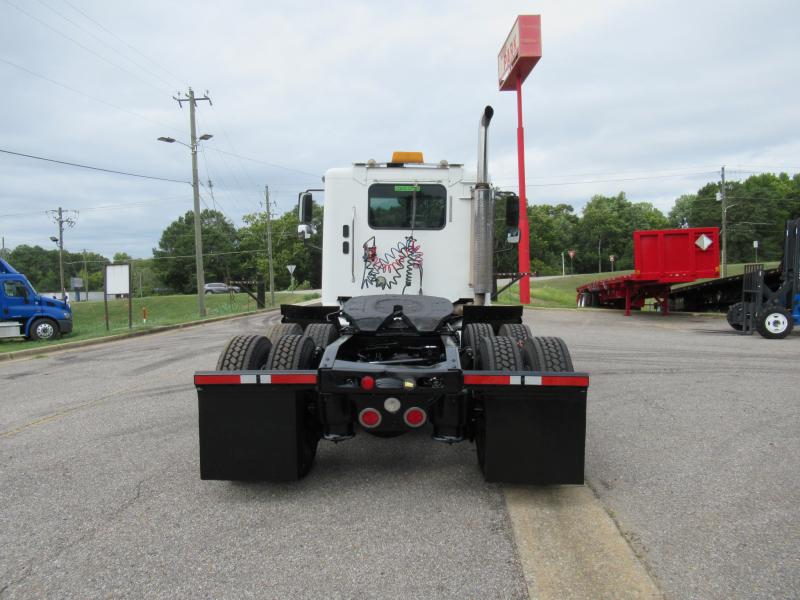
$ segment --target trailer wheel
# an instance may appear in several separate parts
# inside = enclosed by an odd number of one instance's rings
[[[478,346],[479,340],[483,337],[493,337],[494,333],[490,324],[486,323],[469,323],[461,330],[461,346],[462,350],[469,350],[469,354],[465,357],[462,353],[462,362],[466,363],[464,366],[468,368],[476,368],[478,351]],[[471,364],[468,362],[471,358]]]
[[[744,310],[742,301],[730,306],[726,318],[729,325],[735,330],[740,331],[743,329],[744,316]]]
[[[792,315],[789,311],[782,307],[777,306],[772,308],[768,308],[757,317],[756,322],[756,329],[762,337],[769,339],[783,339],[792,332],[794,323]]]
[[[259,370],[263,368],[272,347],[270,341],[266,337],[258,335],[241,335],[232,338],[221,353],[217,363],[216,370],[221,371],[248,370]]]
[[[533,337],[523,342],[522,357],[526,369],[541,372],[573,372],[574,369],[568,349],[564,341],[557,337]]]
[[[334,325],[327,323],[312,323],[307,326],[304,335],[312,339],[316,347],[324,349],[339,337],[338,333]]]
[[[477,367],[482,370],[497,371],[514,371],[523,369],[523,363],[520,351],[516,341],[512,337],[499,336],[495,337],[482,337],[479,341]]]
[[[509,337],[516,341],[519,347],[521,347],[525,340],[532,337],[532,332],[527,324],[518,324],[503,324],[499,329],[499,336]]]
[[[271,342],[274,346],[283,335],[302,335],[303,333],[302,327],[296,323],[276,323],[267,328],[266,336],[270,339]]]

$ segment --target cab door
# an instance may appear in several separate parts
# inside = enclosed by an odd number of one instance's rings
[[[25,322],[33,316],[41,311],[36,301],[37,296],[33,292],[24,280],[18,279],[5,279],[0,286],[0,304],[2,307],[0,314],[4,320],[16,320],[21,322]]]

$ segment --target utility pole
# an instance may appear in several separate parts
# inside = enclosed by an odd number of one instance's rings
[[[215,199],[213,191],[213,183],[211,179],[208,179],[207,184],[208,184],[209,192],[212,201],[212,205],[214,208],[214,210],[216,210],[216,206]]]
[[[269,277],[270,302],[271,306],[275,306],[274,281],[274,273],[272,247],[271,211],[268,185],[265,185],[265,198],[266,218],[267,240],[268,261]]]
[[[598,273],[602,273],[602,269],[601,250],[601,244],[602,240],[600,238],[598,241]]]
[[[83,256],[84,286],[84,290],[87,302],[88,301],[89,285],[88,275],[87,258],[87,253],[86,249],[83,249]]]
[[[65,224],[69,229],[75,225],[75,219],[63,216],[65,212],[75,212],[73,211],[64,211],[60,206],[58,209],[49,211],[54,214],[54,219],[58,226],[58,237],[50,237],[53,242],[57,243],[59,252],[59,270],[61,294],[62,301],[66,301],[66,292],[64,284],[63,253],[63,236]]]
[[[565,276],[565,260],[564,251],[561,252],[562,266],[562,277]]]
[[[199,313],[201,318],[206,316],[204,293],[204,287],[205,283],[204,276],[203,255],[200,210],[199,186],[197,157],[197,138],[195,112],[197,101],[211,101],[207,95],[196,99],[194,92],[190,87],[186,98],[173,97],[182,108],[184,102],[188,102],[189,106],[191,138],[190,143],[192,162],[192,179],[194,206],[194,221],[196,268],[196,277]]]
[[[723,278],[727,276],[727,264],[728,260],[727,249],[727,211],[726,196],[725,173],[725,166],[721,166],[721,197],[722,219],[722,246],[721,250],[722,260],[722,276]]]

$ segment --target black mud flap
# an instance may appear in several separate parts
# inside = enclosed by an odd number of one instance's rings
[[[315,455],[319,432],[310,416],[309,407],[315,393],[316,372],[286,372],[274,374],[241,371],[196,373],[195,380],[198,395],[201,480],[293,481],[302,478],[310,469]],[[293,377],[297,383],[288,383]],[[285,383],[272,383],[276,379]]]
[[[587,375],[578,373],[508,373],[464,372],[465,387],[472,390],[476,400],[478,418],[475,432],[479,463],[487,481],[494,482],[549,485],[558,484],[584,484]]]

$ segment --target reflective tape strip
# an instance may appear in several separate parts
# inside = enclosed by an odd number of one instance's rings
[[[317,384],[317,374],[272,374],[270,375],[262,376],[262,383],[283,384]],[[269,381],[264,381],[265,376]]]
[[[464,383],[468,385],[509,385],[510,376],[481,375],[464,375]]]
[[[239,384],[241,383],[239,375],[195,375],[194,380],[195,385],[222,385]]]
[[[217,385],[264,384],[317,384],[317,375],[313,373],[309,374],[245,374],[241,375],[235,374],[225,374],[195,375],[194,382],[196,386],[205,385]]]
[[[589,378],[580,376],[542,376],[542,385],[549,386],[589,387]]]
[[[515,385],[538,386],[588,387],[590,378],[582,376],[544,376],[530,375],[518,376],[496,375],[464,375],[464,385]]]

